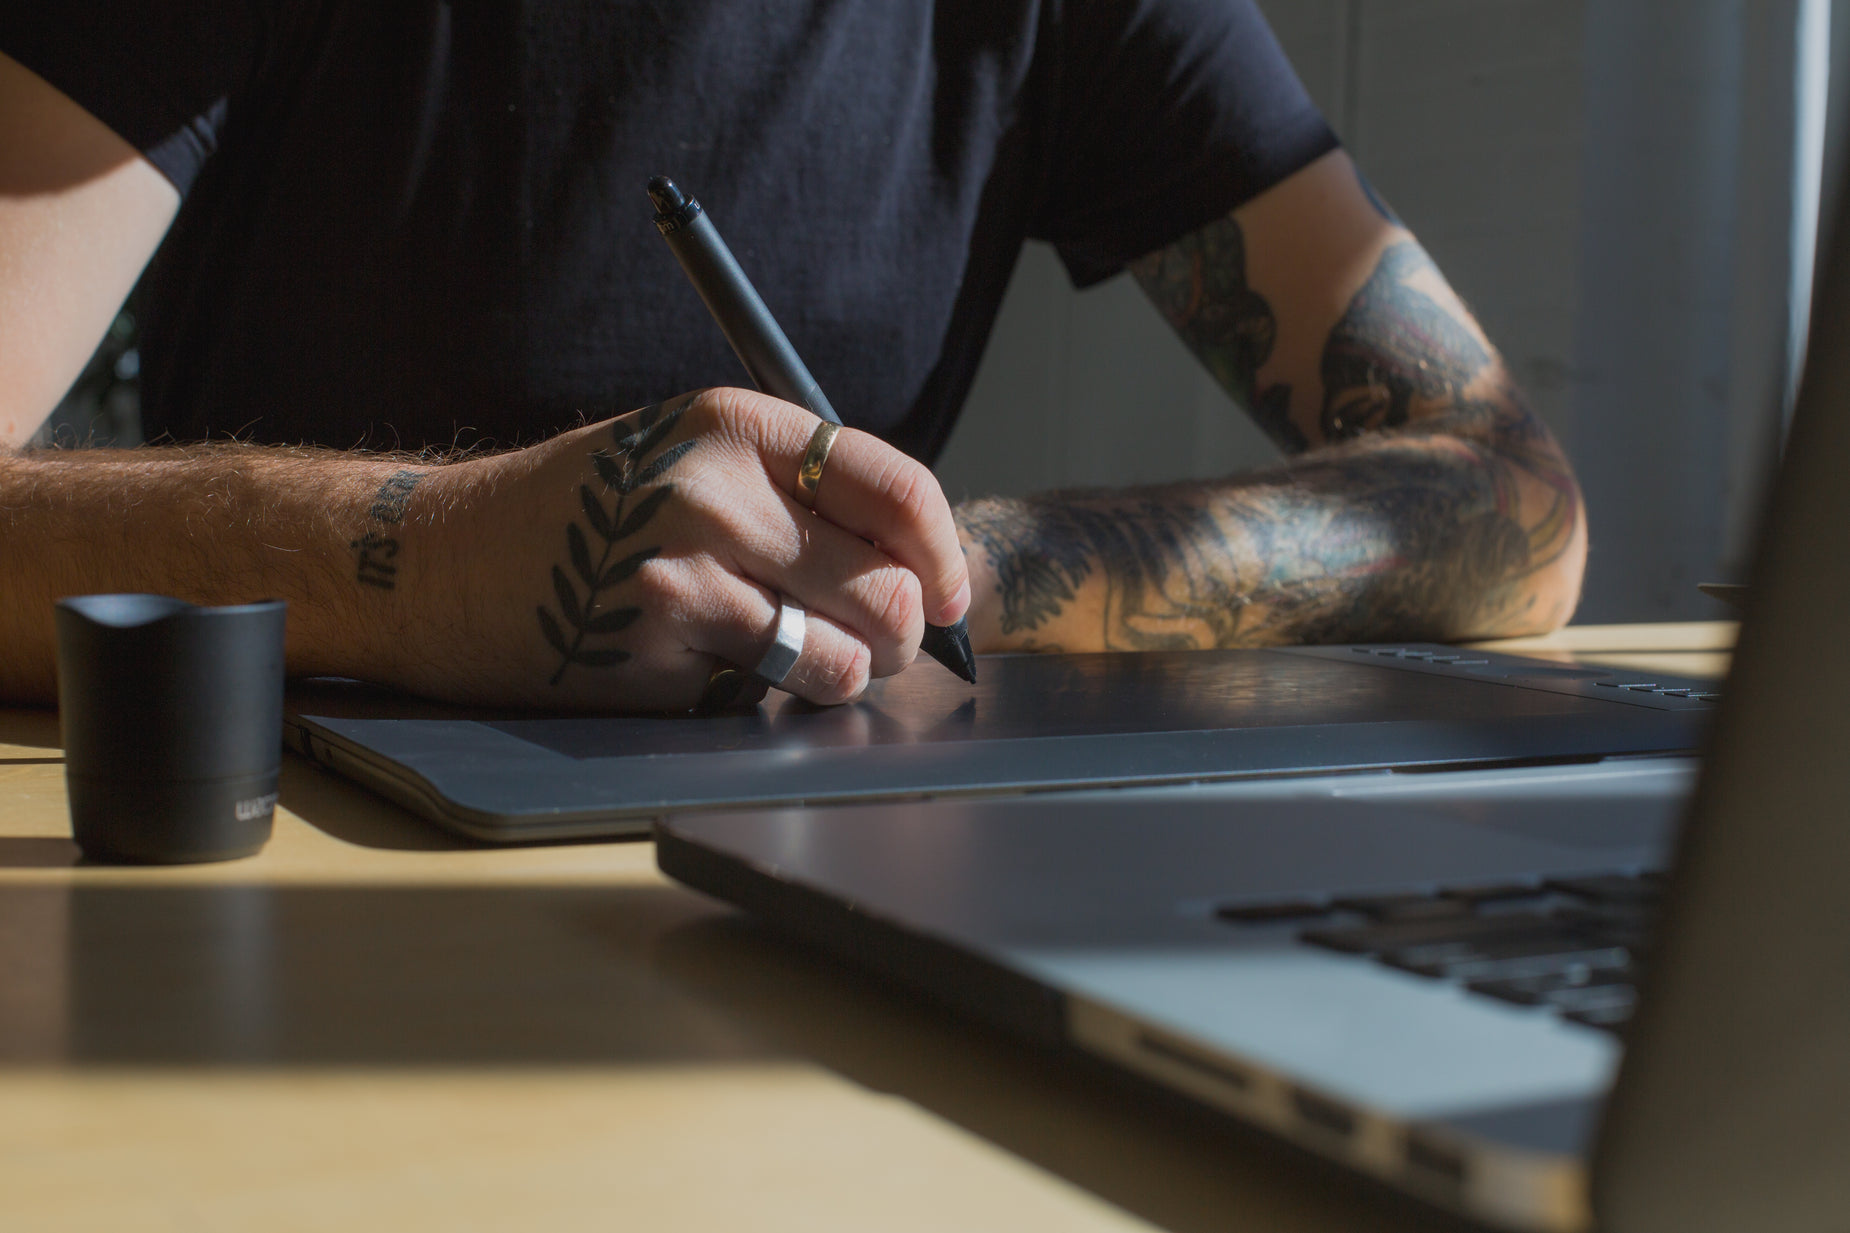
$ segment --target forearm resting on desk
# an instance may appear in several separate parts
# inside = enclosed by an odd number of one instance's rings
[[[213,604],[276,597],[290,602],[288,671],[360,677],[440,700],[567,709],[686,710],[701,698],[717,664],[756,664],[779,623],[785,595],[806,610],[801,650],[782,687],[820,704],[846,701],[913,660],[927,619],[948,624],[964,614],[968,586],[948,503],[926,469],[865,432],[844,431],[830,457],[829,482],[810,509],[792,492],[816,420],[807,410],[750,391],[709,389],[561,433],[526,448],[446,460],[230,445],[158,450],[0,454],[0,699],[46,701],[53,690],[52,601],[65,594],[146,589]]]
[[[969,626],[979,649],[1129,650],[1423,638],[1445,640],[1543,632],[1566,622],[1577,600],[1587,543],[1579,490],[1558,444],[1524,404],[1501,358],[1424,250],[1371,192],[1345,154],[1335,151],[1223,218],[1132,264],[1132,273],[1160,311],[1227,391],[1293,460],[1269,470],[1219,481],[974,502],[957,511],[976,595]]]
[[[1578,493],[1553,441],[1526,416],[1504,421],[1495,432],[1448,416],[1312,451],[1271,470],[1226,480],[1113,491],[1077,491],[966,503],[957,510],[975,589],[970,628],[980,651],[1181,649],[1419,638],[1445,640],[1539,632],[1564,624],[1576,602],[1585,547]]]
[[[100,592],[156,591],[199,603],[235,603],[275,597],[289,601],[288,658],[291,673],[333,673],[389,679],[388,664],[404,652],[395,635],[402,614],[403,576],[435,565],[410,543],[423,532],[404,516],[405,499],[428,468],[411,468],[405,461],[317,451],[227,445],[124,451],[42,451],[0,454],[0,702],[49,702],[55,694],[52,603],[61,596]]]

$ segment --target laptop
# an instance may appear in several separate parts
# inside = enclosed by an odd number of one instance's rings
[[[1237,792],[1216,785],[1026,799],[676,815],[657,829],[663,871],[854,961],[1032,1038],[1092,1055],[1443,1207],[1499,1228],[1630,1232],[1850,1228],[1850,546],[1850,488],[1840,479],[1850,440],[1850,196],[1846,196],[1818,303],[1807,371],[1757,559],[1734,665],[1698,775],[1671,762],[1310,779]]]

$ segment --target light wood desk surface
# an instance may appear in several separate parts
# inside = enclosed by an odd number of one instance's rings
[[[495,849],[461,847],[393,805],[291,756],[285,760],[274,838],[260,856],[228,864],[161,869],[82,868],[70,840],[55,714],[0,709],[0,1227],[23,1230],[926,1229],[1411,1230],[1450,1226],[1433,1214],[1069,1057],[1043,1055],[818,957],[658,875],[647,842]],[[1720,672],[1733,627],[1710,624],[1577,629],[1526,643],[1527,651],[1701,675]]]

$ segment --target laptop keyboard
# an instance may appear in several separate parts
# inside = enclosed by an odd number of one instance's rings
[[[1425,978],[1454,982],[1475,993],[1507,1002],[1552,1010],[1576,1022],[1615,1031],[1625,1026],[1636,1003],[1636,981],[1664,884],[1661,873],[1643,872],[1556,878],[1537,881],[1441,887],[1429,893],[1401,893],[1223,905],[1215,913],[1225,923],[1247,927],[1297,923],[1299,940],[1325,949],[1366,958]]]

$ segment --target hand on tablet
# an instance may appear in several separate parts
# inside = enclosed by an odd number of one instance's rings
[[[797,500],[797,474],[817,421],[807,411],[754,392],[721,388],[687,395],[514,452],[437,468],[419,478],[428,531],[404,542],[405,559],[403,633],[410,650],[399,685],[452,699],[649,710],[690,708],[700,701],[717,664],[756,667],[774,639],[783,598],[806,610],[802,647],[782,687],[818,704],[858,697],[872,678],[897,673],[915,657],[925,620],[946,624],[969,606],[968,582],[948,504],[928,468],[865,433],[844,429],[832,449],[811,510]]]

